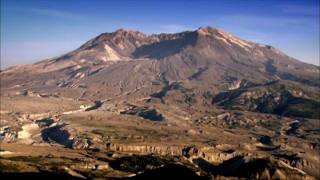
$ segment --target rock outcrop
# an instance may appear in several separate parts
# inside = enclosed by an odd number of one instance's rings
[[[277,114],[287,116],[311,118],[319,118],[320,116],[319,111],[312,111],[320,106],[320,102],[307,98],[294,96],[291,92],[295,90],[287,88],[283,85],[279,84],[271,84],[271,85],[249,88],[242,88],[228,91],[220,93],[212,98],[212,103],[223,107],[229,109],[236,109],[252,111]]]
[[[44,141],[49,142],[57,143],[65,146],[66,147],[71,147],[72,143],[73,143],[71,135],[67,128],[66,129],[65,124],[56,123],[56,124],[49,126],[51,127],[46,128],[41,131],[41,136]]]
[[[164,119],[164,117],[154,109],[152,108],[146,107],[130,106],[127,110],[121,111],[120,114],[124,114],[133,115],[139,116],[145,119],[153,121],[163,121]]]

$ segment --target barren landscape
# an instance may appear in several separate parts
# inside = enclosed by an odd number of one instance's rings
[[[285,54],[274,47],[248,41],[217,28],[202,27],[192,31],[146,35],[139,31],[120,29],[111,33],[104,33],[90,40],[77,49],[62,56],[44,60],[34,64],[14,66],[1,71],[1,176],[8,177],[30,176],[35,177],[57,177],[73,179],[93,179],[97,178],[118,179],[190,179],[320,179],[320,123],[320,84],[319,67],[301,62]]]

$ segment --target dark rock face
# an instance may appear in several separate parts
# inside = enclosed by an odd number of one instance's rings
[[[70,135],[70,134],[65,128],[64,130],[64,125],[58,125],[48,128],[42,130],[41,135],[43,140],[48,142],[52,141],[56,143],[61,144],[67,147],[70,147],[71,143],[72,145],[72,140],[69,139]]]
[[[164,119],[164,117],[154,109],[147,107],[141,107],[133,106],[128,110],[127,110],[120,112],[120,114],[124,114],[133,115],[139,116],[145,119],[153,121],[163,121]]]
[[[266,135],[263,135],[259,137],[259,141],[263,144],[270,145],[272,144],[272,138],[271,137]]]
[[[142,58],[140,57],[149,58],[160,59],[177,53],[181,51],[184,47],[189,46],[193,46],[196,44],[197,38],[197,34],[195,33],[190,32],[186,32],[184,33],[178,34],[176,38],[172,39],[167,39],[162,41],[151,43],[152,44],[143,45],[134,51],[133,56],[136,58]]]
[[[138,112],[138,116],[140,116],[144,118],[145,119],[149,119],[155,121],[162,121],[164,119],[162,115],[158,113],[155,109],[143,109],[145,110],[140,110],[142,111]]]

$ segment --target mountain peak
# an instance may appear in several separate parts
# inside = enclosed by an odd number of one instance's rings
[[[224,29],[220,28],[216,28],[209,26],[205,27],[201,27],[196,30],[196,32],[200,34],[201,35],[207,35],[222,36],[227,37],[236,36],[232,34],[225,31]]]
[[[203,61],[200,59],[215,59],[215,61],[221,61],[225,59],[223,63],[229,62],[231,56],[234,57],[248,57],[238,59],[242,64],[253,63],[247,59],[253,59],[257,63],[262,63],[269,59],[276,59],[280,60],[284,59],[288,59],[288,57],[280,51],[270,46],[261,45],[250,41],[247,41],[237,36],[227,32],[220,28],[209,27],[201,27],[193,31],[187,31],[179,33],[174,33],[170,34],[166,33],[159,34],[147,35],[142,32],[134,30],[121,28],[113,32],[104,33],[90,40],[76,50],[54,59],[55,62],[61,62],[61,65],[55,67],[62,68],[68,67],[72,63],[84,64],[94,62],[103,62],[126,61],[140,59],[149,59],[153,60],[166,59],[186,59],[186,57],[197,57],[198,61]]]
[[[142,32],[130,29],[125,29],[121,28],[117,30],[113,33],[116,35],[121,36],[126,36],[130,35],[133,36],[131,35],[136,36],[147,36]]]
[[[196,32],[202,35],[210,35],[211,34],[211,30],[212,28],[208,26],[209,27],[201,27],[196,30]]]
[[[210,35],[208,34],[213,34],[219,32],[226,32],[222,29],[220,28],[216,28],[209,26],[205,26],[207,27],[200,27],[195,31],[201,34]]]

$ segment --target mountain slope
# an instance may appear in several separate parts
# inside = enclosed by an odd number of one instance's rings
[[[173,34],[146,35],[140,32],[121,29],[112,33],[104,33],[92,39],[77,49],[60,57],[44,60],[34,64],[15,66],[1,71],[1,117],[0,134],[2,171],[8,176],[29,171],[36,175],[57,173],[86,178],[129,178],[157,177],[165,171],[171,177],[175,177],[177,169],[185,177],[186,172],[192,176],[207,179],[214,177],[225,179],[247,178],[264,179],[319,179],[320,160],[319,155],[320,141],[319,113],[320,109],[319,67],[298,61],[270,46],[250,42],[218,29],[208,27],[195,30]]]
[[[316,97],[315,101],[319,101],[316,91],[319,87],[319,67],[298,61],[288,56],[271,46],[258,44],[244,40],[220,29],[208,27],[195,30],[174,34],[147,35],[141,32],[121,29],[112,33],[104,33],[89,41],[76,50],[57,58],[46,60],[30,65],[12,67],[1,72],[2,79],[1,86],[5,93],[14,93],[22,89],[47,94],[58,94],[63,97],[67,97],[83,99],[105,99],[123,96],[145,98],[159,92],[170,91],[168,87],[174,83],[179,83],[183,87],[193,92],[197,98],[206,93],[216,95],[223,91],[242,88],[257,87],[273,83],[285,82],[287,84],[292,84],[296,87],[301,85],[306,86],[304,94],[313,94],[312,97]]]

